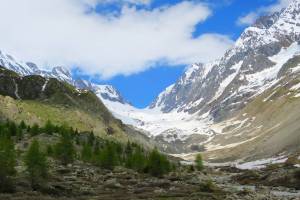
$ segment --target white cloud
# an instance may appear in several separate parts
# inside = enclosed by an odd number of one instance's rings
[[[204,21],[211,15],[211,11],[205,4],[188,1],[184,1],[175,5],[158,8],[151,10],[147,9],[137,10],[134,6],[124,5],[119,15],[110,16],[93,13],[86,14],[86,3],[91,6],[100,0],[0,0],[1,11],[0,16],[0,49],[24,60],[31,60],[39,64],[72,66],[76,65],[80,67],[82,71],[88,74],[98,74],[105,78],[111,77],[118,74],[123,74],[127,75],[139,72],[151,67],[157,62],[165,62],[170,65],[181,64],[189,64],[193,62],[205,62],[220,57],[228,47],[232,46],[232,41],[226,36],[215,34],[205,34],[193,39],[192,35],[196,25]],[[138,2],[142,0],[126,0]]]
[[[238,17],[237,24],[239,25],[243,25],[241,26],[247,25],[245,26],[251,25],[262,15],[264,15],[272,13],[277,12],[288,6],[293,0],[278,0],[277,2],[266,7],[262,7],[258,8],[255,12],[251,12],[239,18]]]
[[[237,24],[242,26],[245,25],[250,25],[254,23],[257,19],[259,16],[259,14],[255,12],[252,12],[248,13],[248,14],[244,16],[239,18],[237,22]]]
[[[77,0],[81,2],[82,2],[82,3],[92,7],[94,7],[98,4],[108,4],[117,3],[122,5],[123,4],[140,5],[149,5],[151,2],[151,0]]]

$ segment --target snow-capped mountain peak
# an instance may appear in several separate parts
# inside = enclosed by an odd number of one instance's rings
[[[5,52],[0,51],[0,65],[1,65],[20,74],[21,75],[29,75],[35,73],[37,69],[32,63],[26,64],[28,63],[17,61],[10,55],[3,53]]]
[[[121,95],[113,86],[109,85],[102,85],[92,84],[93,90],[100,99],[113,102],[118,102],[122,104],[127,104],[129,103],[125,101]]]
[[[97,94],[100,99],[113,102],[118,102],[122,104],[130,104],[125,101],[121,95],[113,86],[109,85],[100,85],[94,84],[89,81],[81,79],[74,78],[71,73],[66,67],[60,66],[55,67],[50,71],[39,68],[35,63],[31,62],[26,62],[18,61],[11,56],[4,53],[0,51],[0,65],[6,68],[16,72],[22,76],[33,75],[38,75],[49,78],[55,78],[63,82],[66,82],[74,86],[79,89],[91,90]]]
[[[60,80],[65,82],[70,83],[72,84],[73,82],[73,78],[71,72],[66,68],[61,66],[57,66],[52,69],[51,76],[52,76]]]

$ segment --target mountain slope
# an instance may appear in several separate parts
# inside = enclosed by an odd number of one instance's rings
[[[295,0],[285,9],[281,12],[268,16],[263,17],[257,21],[254,25],[246,29],[235,43],[234,47],[227,51],[225,55],[218,61],[202,65],[196,64],[191,66],[188,70],[175,84],[171,89],[169,88],[164,91],[151,106],[151,108],[159,107],[164,112],[169,112],[174,110],[192,113],[200,112],[202,114],[209,111],[216,121],[224,119],[243,107],[248,102],[263,91],[272,85],[274,81],[282,77],[276,76],[283,64],[299,51],[299,46],[297,43],[300,38],[300,2]]]
[[[74,127],[81,131],[92,131],[99,136],[123,142],[130,140],[138,142],[142,144],[146,147],[150,147],[153,145],[151,140],[139,132],[123,124],[121,121],[114,118],[101,101],[92,91],[78,89],[71,85],[53,78],[45,78],[38,75],[22,76],[6,68],[0,67],[0,119],[4,120],[8,119],[19,122],[23,120],[27,123],[32,125],[36,123],[40,125],[44,125],[49,120],[56,124],[62,125],[65,124]]]
[[[119,106],[124,109],[113,109],[117,114],[128,119],[135,119],[135,126],[148,132],[162,146],[165,151],[178,154],[205,151],[209,158],[217,160],[221,157],[225,160],[244,159],[255,159],[267,156],[273,156],[280,153],[288,154],[300,150],[294,146],[299,143],[300,138],[296,126],[292,125],[297,123],[298,113],[293,110],[293,106],[297,107],[298,102],[297,95],[293,97],[289,87],[292,87],[299,78],[300,32],[300,0],[294,0],[286,9],[268,16],[261,17],[255,24],[245,30],[232,48],[228,50],[220,60],[205,64],[195,64],[188,68],[179,80],[164,91],[157,98],[147,109],[139,110]],[[291,97],[284,100],[275,99],[270,102],[265,99],[275,94],[275,88]],[[282,127],[277,131],[271,127],[282,122]],[[280,117],[276,118],[268,112],[274,111]],[[248,109],[255,109],[257,112],[250,115]],[[270,110],[265,114],[263,109]],[[254,152],[258,149],[265,149],[261,151]],[[255,120],[261,117],[260,122]],[[261,104],[265,105],[259,108]]]

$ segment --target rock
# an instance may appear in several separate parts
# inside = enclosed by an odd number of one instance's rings
[[[104,182],[104,186],[108,188],[123,188],[123,187],[119,182],[118,183],[116,178],[112,178],[112,179],[107,180]]]

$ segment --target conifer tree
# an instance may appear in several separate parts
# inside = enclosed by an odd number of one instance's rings
[[[8,125],[9,123],[8,127],[10,136],[11,135],[12,136],[16,136],[17,134],[17,127],[15,123],[13,122],[9,122]]]
[[[65,165],[66,165],[73,162],[75,158],[76,154],[75,148],[73,142],[71,135],[68,133],[63,133],[61,136],[60,141],[55,145],[54,152],[56,157],[61,160],[61,162]]]
[[[55,131],[55,127],[50,120],[47,120],[47,121],[43,129],[44,129],[45,133],[49,135],[53,134]]]
[[[16,154],[14,144],[12,140],[4,136],[0,136],[0,192],[11,192],[14,190],[12,181],[10,177],[15,175],[16,173],[15,167],[16,165]]]
[[[24,121],[22,120],[19,125],[19,128],[23,130],[27,128],[27,127]]]
[[[93,146],[95,140],[95,136],[92,130],[89,134],[88,139],[88,141],[89,145]]]
[[[48,167],[47,160],[45,154],[41,151],[39,143],[37,140],[34,140],[30,146],[25,156],[25,160],[26,170],[29,174],[30,182],[31,180],[31,185],[34,190],[38,189],[46,179],[48,174]]]
[[[46,153],[47,151],[47,156],[53,156],[54,153],[52,145],[48,145],[47,148]]]
[[[119,161],[116,148],[113,144],[108,143],[100,153],[99,158],[100,166],[107,169],[112,169],[117,165]]]
[[[89,144],[85,144],[82,149],[81,154],[81,159],[85,162],[90,162],[92,160],[93,154],[92,148]]]
[[[134,153],[129,154],[126,161],[125,166],[129,168],[133,169],[139,172],[142,172],[144,170],[146,163],[146,158],[144,154],[143,153],[141,148],[136,148],[134,152]]]
[[[161,176],[164,174],[169,172],[170,170],[170,164],[165,155],[160,154],[157,149],[155,149],[150,153],[148,162],[147,166],[146,171],[150,173],[151,175],[160,177]]]
[[[30,134],[31,136],[35,136],[39,134],[40,129],[38,124],[36,122],[30,129]]]

